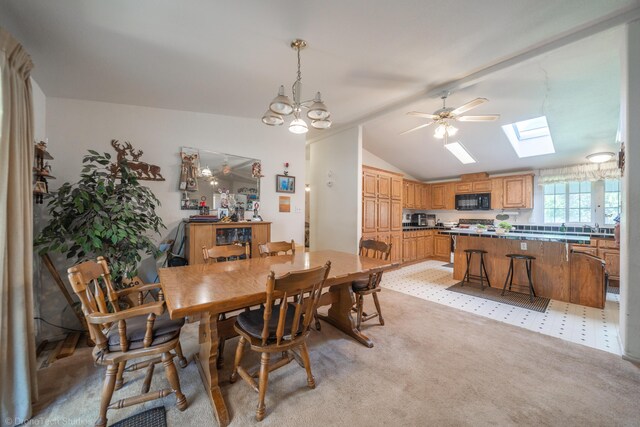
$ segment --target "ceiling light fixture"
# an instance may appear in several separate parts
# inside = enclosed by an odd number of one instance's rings
[[[600,153],[595,153],[591,154],[586,157],[590,162],[597,163],[602,163],[608,161],[613,158],[615,154],[611,152],[598,152]]]
[[[285,122],[283,117],[292,114],[294,118],[289,126],[290,133],[303,134],[308,132],[308,125],[301,117],[301,113],[303,108],[308,110],[306,115],[311,121],[311,126],[317,129],[328,129],[331,125],[330,114],[322,100],[320,92],[317,93],[314,99],[306,101],[301,101],[301,76],[300,51],[308,45],[304,40],[296,39],[291,43],[291,47],[297,51],[297,77],[292,87],[293,102],[284,92],[284,86],[281,85],[277,95],[270,104],[268,109],[262,117],[262,122],[267,125],[272,126],[282,125]]]

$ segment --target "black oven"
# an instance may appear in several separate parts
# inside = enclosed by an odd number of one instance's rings
[[[491,210],[491,193],[481,193],[479,194],[460,194],[455,196],[455,206],[456,210]]]

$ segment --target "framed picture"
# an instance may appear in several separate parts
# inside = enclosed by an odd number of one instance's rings
[[[34,193],[46,194],[48,193],[46,183],[41,181],[36,181],[34,187]]]
[[[291,206],[290,197],[288,196],[279,196],[279,212],[290,212],[291,210]]]
[[[283,175],[276,175],[276,192],[285,193],[295,193],[295,177],[291,176]]]

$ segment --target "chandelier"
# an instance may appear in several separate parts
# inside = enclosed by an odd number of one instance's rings
[[[436,128],[434,133],[434,137],[440,139],[453,136],[457,134],[458,130],[459,129],[452,125],[445,119],[441,119],[437,121],[438,126]]]
[[[331,126],[330,114],[325,105],[322,101],[320,92],[317,93],[314,99],[306,101],[301,101],[301,76],[300,51],[307,46],[305,40],[297,39],[291,43],[291,47],[297,51],[297,77],[292,86],[292,90],[293,102],[289,97],[285,95],[283,84],[279,88],[278,94],[272,101],[262,118],[263,123],[270,126],[282,125],[285,122],[283,116],[293,115],[293,119],[289,125],[289,131],[298,134],[303,134],[308,132],[308,126],[305,120],[301,117],[303,108],[306,109],[306,116],[311,122],[311,126],[317,129],[325,129]]]

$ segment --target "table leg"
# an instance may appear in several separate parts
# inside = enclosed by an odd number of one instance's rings
[[[347,334],[366,346],[372,348],[374,344],[371,340],[357,329],[351,313],[352,308],[355,302],[355,298],[350,283],[346,284],[336,285],[330,287],[329,291],[332,303],[328,311],[328,316],[321,315],[320,318]]]
[[[217,320],[217,314],[204,313],[200,320],[199,332],[200,352],[195,357],[202,381],[209,397],[216,419],[221,427],[227,426],[230,422],[229,415],[219,384],[217,365],[219,338]]]

